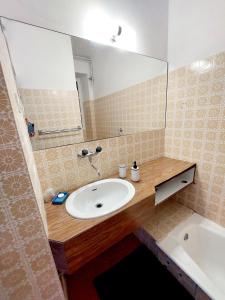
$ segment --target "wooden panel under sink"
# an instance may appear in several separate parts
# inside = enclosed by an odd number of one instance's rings
[[[133,206],[112,216],[112,217],[100,223],[81,234],[63,243],[50,240],[50,244],[57,268],[61,272],[65,274],[71,274],[73,273],[92,259],[97,256],[135,230],[149,218],[154,214],[154,197],[150,197]]]

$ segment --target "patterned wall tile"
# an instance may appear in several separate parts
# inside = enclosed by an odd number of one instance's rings
[[[224,52],[204,60],[198,61],[190,65],[176,70],[169,73],[168,99],[167,110],[167,120],[165,140],[165,155],[174,158],[197,162],[196,184],[189,187],[183,191],[177,194],[177,200],[201,214],[225,226],[225,124],[225,54]]]
[[[130,168],[132,161],[136,160],[139,164],[162,156],[164,151],[164,129],[160,130],[150,131],[131,135],[96,141],[79,144],[70,145],[61,147],[37,151],[34,152],[43,192],[46,199],[50,199],[47,193],[48,188],[53,188],[54,191],[73,190],[82,185],[95,180],[99,179],[95,171],[90,165],[87,159],[81,159],[77,158],[77,153],[86,148],[94,151],[97,145],[102,146],[103,150],[98,156],[94,157],[93,161],[99,169],[101,173],[101,178],[110,176],[118,172],[118,165],[121,163],[125,163],[128,167],[128,176],[130,176]]]
[[[8,300],[35,299],[64,299],[62,291],[44,228],[31,183],[27,167],[16,128],[15,121],[7,91],[3,73],[0,65],[0,167],[1,171],[0,184],[0,194],[1,192],[0,204],[0,299]],[[40,280],[40,277],[45,278],[49,280]]]
[[[144,225],[143,227],[155,240],[159,241],[163,239],[179,224],[184,221],[191,216],[194,212],[193,210],[177,202],[175,197],[173,197],[160,204],[156,207],[156,212],[153,218],[149,219]]]

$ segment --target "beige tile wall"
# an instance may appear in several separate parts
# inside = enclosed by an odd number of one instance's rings
[[[0,183],[0,285],[0,299],[8,300],[33,299],[62,299],[64,298],[47,239],[31,182],[20,139],[17,130],[11,104],[9,100],[8,93],[0,64],[0,168],[1,172]]]
[[[164,151],[164,129],[146,132],[97,141],[90,142],[37,151],[34,152],[43,191],[45,195],[48,188],[52,188],[56,191],[73,190],[82,185],[98,179],[95,171],[91,167],[87,159],[77,159],[77,153],[82,150],[80,149],[87,148],[94,151],[97,145],[102,146],[103,150],[99,155],[94,158],[94,162],[99,168],[103,178],[111,175],[117,172],[119,163],[124,163],[130,166],[133,160],[137,160],[138,165],[139,164],[162,156]],[[129,171],[128,169],[128,176],[130,176]]]
[[[165,201],[157,206],[155,215],[146,222],[143,226],[144,230],[148,232],[155,240],[159,241],[163,239],[178,225],[182,222],[184,221],[191,216],[194,212],[193,210],[177,202],[175,197],[173,197]]]
[[[85,125],[84,136],[86,140],[90,140],[97,139],[96,132],[95,116],[94,107],[94,101],[84,101],[83,104],[84,121]]]
[[[73,90],[69,91],[53,90],[29,89],[19,89],[19,91],[24,108],[25,116],[30,122],[34,123],[36,132],[35,136],[30,139],[34,150],[38,150],[53,147],[65,145],[84,141],[83,136],[83,131],[64,133],[38,136],[37,130],[61,129],[68,128],[73,128],[81,125],[79,101],[77,91]]]
[[[204,216],[213,220],[225,226],[225,52],[219,54],[197,62],[169,73],[168,99],[167,110],[167,120],[165,140],[165,155],[174,158],[197,162],[196,184],[190,186],[182,192],[177,194],[177,200]]]
[[[114,93],[92,101],[85,101],[86,122],[88,125],[87,130],[91,123],[96,130],[96,134],[94,138],[100,139],[120,135],[120,128],[122,128],[124,134],[129,134],[137,132],[141,132],[163,128],[165,127],[166,88],[167,80],[165,75],[162,75]]]

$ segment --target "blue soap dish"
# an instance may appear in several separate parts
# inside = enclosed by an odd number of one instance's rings
[[[56,205],[60,205],[63,204],[69,195],[69,193],[67,192],[59,192],[57,195],[52,198],[52,204]]]

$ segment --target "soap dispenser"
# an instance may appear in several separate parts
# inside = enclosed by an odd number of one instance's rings
[[[135,182],[139,181],[140,180],[140,176],[139,167],[138,168],[137,164],[135,160],[133,163],[133,166],[131,168],[131,180]]]

